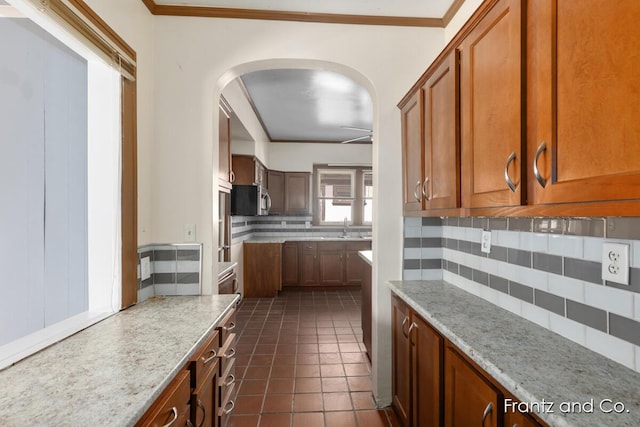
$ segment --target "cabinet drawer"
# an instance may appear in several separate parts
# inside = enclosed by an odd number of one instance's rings
[[[229,365],[235,361],[236,349],[235,350],[236,342],[236,334],[230,334],[225,343],[221,346],[219,351],[218,356],[220,360],[220,371],[222,375],[227,370]]]
[[[142,427],[157,427],[164,426],[171,423],[176,426],[185,426],[190,415],[190,376],[189,371],[185,370],[180,372],[177,376],[138,423],[137,426]]]
[[[232,308],[223,319],[218,328],[220,334],[219,335],[220,339],[219,344],[221,347],[224,346],[230,334],[232,334],[236,327],[236,312],[235,308]]]
[[[221,404],[218,410],[219,422],[219,426],[223,427],[226,425],[229,415],[232,413],[235,406],[235,402],[232,397],[235,389],[235,384],[231,384],[231,385],[227,387],[224,394],[221,394]]]
[[[199,387],[206,373],[216,363],[219,350],[219,330],[214,330],[209,336],[206,341],[198,350],[192,359],[191,366],[191,386],[195,388]]]

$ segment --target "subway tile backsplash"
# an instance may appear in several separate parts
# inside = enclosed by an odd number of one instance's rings
[[[404,245],[403,276],[405,280],[443,279],[559,334],[606,356],[635,370],[640,372],[640,218],[530,218],[478,217],[408,218],[404,218]],[[630,286],[602,281],[601,276],[602,245],[606,240],[630,244]],[[482,229],[492,231],[492,246],[489,255],[480,251],[480,238]]]
[[[202,244],[154,244],[138,247],[138,303],[156,295],[199,295],[201,291],[201,262]],[[150,257],[151,278],[141,281],[140,261],[146,257]]]

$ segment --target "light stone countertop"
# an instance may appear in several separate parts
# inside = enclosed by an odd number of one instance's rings
[[[248,243],[279,243],[299,241],[328,242],[372,242],[372,237],[365,237],[349,236],[345,238],[332,236],[322,237],[315,237],[293,236],[288,237],[266,236],[258,236],[242,241]]]
[[[219,280],[225,276],[233,269],[237,267],[237,262],[219,262],[218,265],[218,280]]]
[[[553,426],[635,426],[640,426],[640,374],[537,325],[444,281],[394,281],[389,283],[392,292],[396,294],[433,326],[522,402],[553,402],[554,413],[539,414],[543,420]],[[575,413],[561,410],[561,402],[590,402],[593,398],[593,413]],[[600,412],[599,404],[605,399],[624,403],[625,409],[621,414]],[[605,410],[613,405],[607,404]]]
[[[163,390],[186,364],[195,351],[238,299],[239,295],[215,295],[211,296],[178,296],[153,298],[114,315],[0,372],[0,425],[7,426],[132,426],[146,411]]]
[[[373,261],[372,254],[372,250],[366,250],[364,251],[359,251],[358,253],[361,258],[370,265],[372,265]]]

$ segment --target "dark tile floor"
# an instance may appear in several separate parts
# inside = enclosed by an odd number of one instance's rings
[[[378,410],[374,404],[369,362],[364,351],[360,315],[360,291],[285,291],[275,298],[247,298],[242,301],[237,313],[238,355],[236,361],[237,393],[234,409],[228,425],[234,427],[273,426],[277,427],[356,426],[377,427],[397,426],[398,422],[390,408]]]

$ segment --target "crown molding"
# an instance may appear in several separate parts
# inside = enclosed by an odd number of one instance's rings
[[[318,13],[287,11],[277,11],[252,9],[209,7],[201,6],[167,5],[157,5],[154,0],[141,0],[153,15],[222,18],[268,20],[324,23],[391,26],[424,27],[444,28],[466,0],[455,0],[442,18],[431,18],[409,17],[365,15]]]

